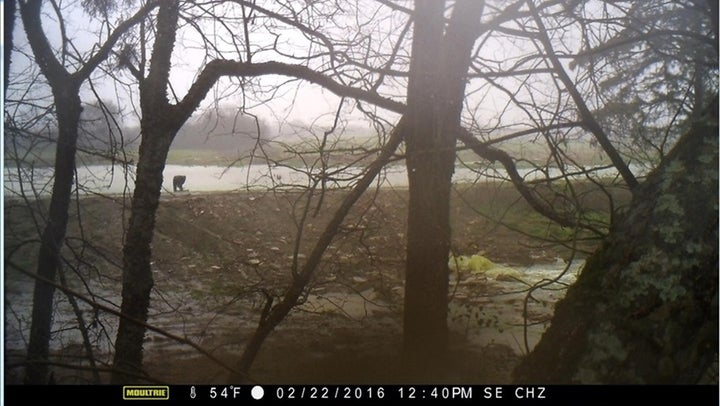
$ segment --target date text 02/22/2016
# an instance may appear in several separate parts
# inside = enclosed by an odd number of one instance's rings
[[[323,399],[348,400],[393,400],[416,399],[437,399],[452,400],[480,398],[485,399],[501,399],[505,398],[522,399],[544,399],[546,387],[533,387],[519,386],[515,387],[495,386],[457,386],[453,385],[445,386],[338,386],[301,386],[285,385],[276,386],[272,385],[264,387],[263,393],[277,400]],[[243,397],[241,393],[240,386],[227,386],[219,387],[211,386],[208,392],[208,399],[238,399]]]

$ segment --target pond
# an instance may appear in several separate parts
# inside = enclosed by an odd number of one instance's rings
[[[172,177],[182,174],[188,178],[183,188],[190,192],[232,191],[246,189],[261,189],[274,187],[287,188],[304,188],[312,184],[313,180],[321,176],[321,170],[297,169],[280,166],[257,165],[224,167],[220,166],[200,166],[166,165],[164,172],[163,193],[173,193]],[[118,165],[91,165],[77,168],[77,175],[80,194],[131,194],[134,187],[134,167],[127,171]],[[4,192],[6,197],[14,197],[23,193],[28,196],[37,195],[41,196],[50,194],[52,188],[53,168],[18,169],[12,166],[4,166]],[[457,166],[452,181],[457,184],[496,181],[507,179],[507,173],[503,170],[486,168],[482,170],[461,166]],[[349,187],[362,172],[362,168],[328,168],[326,188]],[[385,168],[380,178],[380,186],[388,187],[407,188],[408,184],[406,169],[402,164]],[[561,176],[561,171],[552,167],[547,173],[534,169],[517,169],[525,181]],[[617,177],[617,172],[614,168],[598,167],[593,169],[592,177],[599,178]],[[580,168],[568,168],[567,173],[580,173]],[[578,179],[586,177],[583,175],[576,175]]]

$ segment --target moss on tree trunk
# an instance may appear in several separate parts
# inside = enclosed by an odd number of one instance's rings
[[[718,108],[717,98],[707,111],[678,142],[674,149],[636,191],[630,208],[614,226],[603,247],[590,258],[576,284],[569,289],[566,298],[558,304],[552,324],[538,345],[515,370],[515,377],[518,382],[647,384],[678,383],[696,383],[706,379],[709,368],[716,364],[718,345]]]

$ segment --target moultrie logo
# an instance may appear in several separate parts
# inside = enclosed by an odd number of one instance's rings
[[[169,400],[169,386],[123,386],[123,400]]]

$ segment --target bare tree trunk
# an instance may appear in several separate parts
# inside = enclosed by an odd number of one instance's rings
[[[131,214],[123,250],[122,314],[115,343],[114,372],[111,379],[114,384],[126,383],[142,372],[143,340],[147,329],[136,320],[146,324],[153,281],[151,266],[151,246],[155,225],[156,214],[163,181],[163,172],[168,152],[172,141],[187,117],[181,118],[172,114],[167,98],[167,90],[171,57],[174,46],[179,10],[178,1],[162,1],[158,13],[157,31],[148,78],[141,78],[140,90],[142,114],[141,125],[142,138],[140,147],[135,186],[131,208]]]
[[[71,74],[57,58],[42,28],[41,19],[42,0],[28,0],[20,3],[20,13],[28,40],[32,49],[35,60],[52,88],[54,106],[58,124],[58,135],[55,160],[54,179],[47,224],[43,232],[38,258],[37,276],[54,282],[60,261],[60,251],[64,242],[68,221],[68,212],[74,177],[79,122],[82,109],[79,93],[81,85],[101,62],[106,59],[114,45],[121,35],[147,14],[155,5],[150,3],[142,8],[132,17],[118,25],[109,37],[77,71]],[[35,285],[31,327],[27,357],[29,365],[26,372],[25,383],[38,384],[47,383],[47,365],[52,317],[53,298],[55,290],[54,286],[37,279]]]
[[[153,120],[143,118],[143,136],[140,148],[137,176],[132,202],[130,219],[123,251],[123,280],[121,313],[131,319],[146,322],[150,303],[150,295],[153,284],[151,264],[151,248],[159,199],[162,187],[164,167],[172,136],[153,129]],[[114,364],[115,370],[112,377],[112,382],[118,384],[127,382],[139,373],[142,367],[142,357],[143,341],[146,330],[145,326],[121,316],[115,346]]]
[[[82,109],[78,94],[79,90],[78,86],[71,82],[59,89],[54,88],[56,109],[59,130],[55,160],[54,178],[47,223],[43,232],[38,258],[37,275],[50,280],[55,280],[60,261],[60,251],[64,241],[68,220],[68,213],[74,177],[77,134],[77,129]],[[36,279],[33,300],[32,317],[27,358],[29,364],[26,370],[25,384],[43,384],[48,382],[48,369],[47,362],[52,321],[53,302],[55,287]]]
[[[452,134],[441,129],[442,102],[437,83],[442,77],[439,53],[442,47],[444,2],[430,2],[416,1],[416,5],[407,113],[410,123],[406,135],[409,194],[407,255],[405,283],[403,347],[405,364],[409,372],[415,370],[425,370],[425,364],[429,363],[433,366],[444,357],[447,344],[447,320],[448,272],[447,264],[450,245],[449,210],[449,194],[455,157]]]
[[[71,76],[56,59],[43,33],[40,17],[42,4],[38,1],[22,3],[21,14],[25,30],[37,62],[51,86],[54,99],[58,126],[58,135],[55,160],[54,178],[47,223],[43,232],[38,256],[37,275],[52,281],[55,280],[60,258],[60,250],[63,245],[68,221],[68,211],[73,183],[75,164],[76,145],[78,134],[77,130],[82,109],[79,95],[80,80]],[[28,365],[24,382],[31,384],[43,384],[48,382],[48,370],[47,361],[52,321],[52,312],[55,287],[36,279],[34,291],[32,317],[27,357]]]
[[[408,127],[406,134],[408,176],[409,180],[408,244],[405,284],[403,361],[406,371],[411,377],[417,374],[431,377],[444,361],[448,340],[447,316],[448,304],[448,260],[451,237],[449,209],[452,175],[454,171],[456,138],[459,131],[463,97],[472,48],[483,7],[483,1],[458,1],[445,34],[444,2],[416,1],[416,6],[407,108]]]
[[[631,207],[622,220],[616,223],[602,248],[589,259],[576,284],[569,289],[566,298],[558,304],[552,324],[537,346],[514,372],[518,382],[551,383],[693,384],[703,380],[710,366],[718,361],[718,105],[716,97],[712,105],[681,139],[660,165],[636,191]]]

